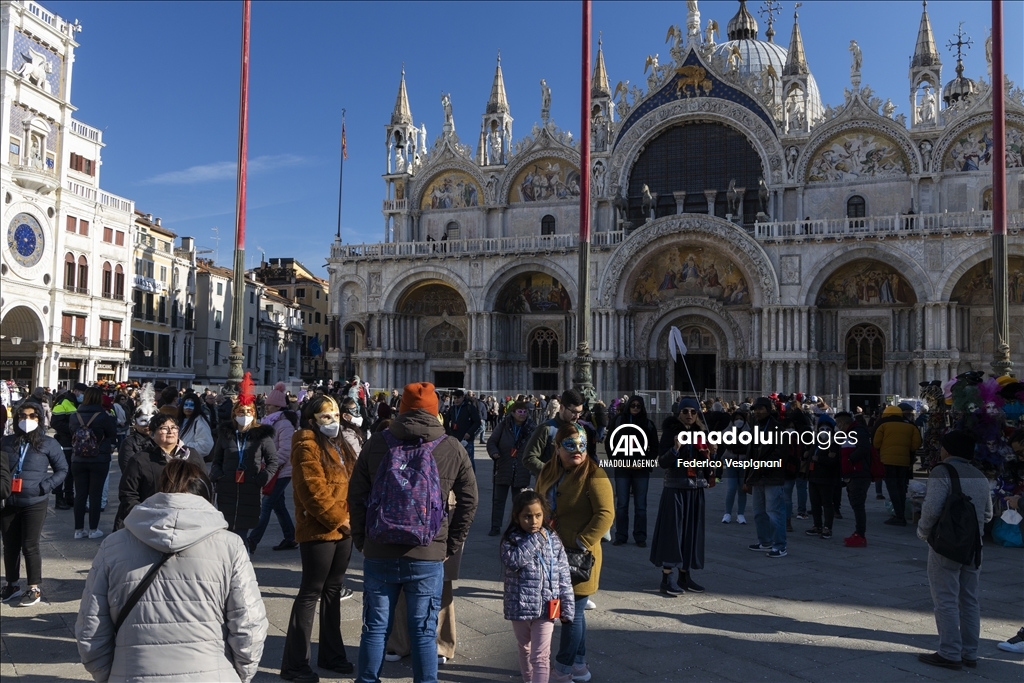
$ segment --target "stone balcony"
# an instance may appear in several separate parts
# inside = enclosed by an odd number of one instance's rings
[[[387,260],[476,257],[481,256],[499,256],[511,254],[539,254],[562,253],[576,250],[579,236],[572,234],[547,235],[511,236],[492,238],[472,238],[442,241],[374,243],[353,245],[334,243],[331,247],[331,259],[343,262],[354,260]],[[592,249],[607,249],[618,245],[624,238],[623,231],[592,233]]]
[[[47,168],[41,165],[31,164],[17,164],[12,167],[12,179],[15,184],[27,190],[36,192],[41,195],[46,195],[52,192],[60,186],[59,179],[55,170]]]

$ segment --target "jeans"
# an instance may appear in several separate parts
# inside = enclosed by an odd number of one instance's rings
[[[819,528],[832,528],[834,521],[834,490],[836,485],[833,481],[827,482],[809,482],[809,494],[814,527]]]
[[[44,500],[37,503],[22,507],[9,504],[0,511],[0,531],[2,535],[4,547],[5,577],[9,584],[17,584],[20,579],[20,561],[22,553],[25,558],[27,580],[29,586],[38,586],[41,582],[41,556],[39,542],[47,511],[48,501]]]
[[[929,547],[927,569],[939,639],[938,654],[947,659],[958,661],[962,659],[976,660],[980,634],[979,569],[969,565],[962,565],[938,554]]]
[[[787,519],[793,518],[793,492],[795,487],[797,492],[797,512],[800,514],[806,514],[807,508],[808,485],[806,479],[796,479],[794,480],[787,480],[784,485],[787,508]]]
[[[629,501],[631,491],[633,496],[635,515],[633,529],[633,537],[635,542],[645,542],[647,537],[647,500],[650,477],[649,472],[616,468],[614,475],[615,509],[615,540],[623,542],[628,541],[629,523]]]
[[[784,485],[766,485],[756,484],[752,486],[753,494],[753,504],[755,516],[755,524],[759,542],[763,545],[771,545],[773,550],[783,550],[787,549],[786,526],[786,503]]]
[[[892,504],[894,517],[901,520],[905,520],[905,514],[910,467],[885,465],[885,477],[884,481]]]
[[[467,442],[465,449],[469,457],[474,472],[475,474],[475,461],[474,457],[475,447],[475,439],[471,438]]]
[[[249,541],[251,546],[258,545],[262,539],[269,524],[271,512],[275,513],[282,530],[285,542],[294,542],[295,528],[294,524],[286,505],[285,492],[290,482],[291,477],[279,477],[276,482],[271,494],[262,497],[260,517],[256,527],[249,533]]]
[[[295,674],[310,671],[310,644],[317,601],[320,601],[320,628],[318,642],[318,667],[331,669],[348,662],[341,631],[341,595],[344,589],[344,578],[352,551],[352,539],[348,538],[340,541],[313,541],[299,544],[302,567],[301,583],[292,609],[287,631],[281,672]]]
[[[415,683],[437,683],[437,659],[436,630],[443,586],[443,563],[439,561],[420,561],[403,558],[365,558],[363,564],[364,585],[363,606],[363,622],[356,678],[357,683],[378,683],[384,660],[385,644],[392,625],[392,621],[399,590],[404,590],[408,612],[407,627],[409,631],[412,649],[413,678]]]
[[[575,600],[576,614],[572,623],[562,623],[560,631],[560,645],[553,664],[554,669],[563,674],[571,672],[574,667],[585,663],[586,647],[585,639],[586,631],[585,607],[589,596],[577,596]]]
[[[554,621],[546,619],[537,618],[529,621],[513,621],[512,626],[518,645],[518,654],[523,683],[548,683],[550,668],[550,649],[554,626]]]
[[[855,516],[855,531],[862,536],[865,535],[866,523],[866,516],[865,505],[867,495],[872,483],[870,478],[866,477],[852,478],[847,481],[847,493],[851,507]]]
[[[734,501],[736,501],[736,510],[738,515],[744,515],[745,511],[747,494],[743,490],[744,469],[726,467],[723,474],[726,484],[726,494],[725,513],[731,515]]]
[[[505,484],[494,484],[493,488],[492,501],[491,523],[490,530],[501,532],[504,521],[504,515],[505,503],[511,490],[513,500],[524,489],[520,487],[515,487]]]
[[[75,481],[74,517],[76,530],[84,529],[87,498],[89,505],[89,529],[94,530],[98,528],[101,514],[101,499],[104,482],[109,472],[110,462],[76,462],[71,464],[71,472]]]

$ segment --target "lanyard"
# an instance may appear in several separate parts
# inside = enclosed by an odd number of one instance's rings
[[[457,407],[456,408],[455,415],[455,419],[453,420],[453,424],[457,426],[461,412],[462,407],[461,405]]]
[[[247,440],[247,435],[242,434],[240,439],[238,434],[236,434],[236,444],[238,451],[238,470],[244,469],[243,464],[244,455],[245,447]]]
[[[518,445],[519,441],[519,436],[522,430],[522,426],[517,426],[513,424],[512,428],[514,439],[514,445]]]
[[[20,478],[20,476],[23,466],[29,447],[29,443],[22,443],[20,447],[20,455],[17,467],[13,474],[13,478]]]
[[[554,594],[555,588],[553,572],[554,554],[553,546],[551,538],[552,531],[548,530],[546,534],[547,543],[549,554],[546,562],[542,551],[540,554],[538,560],[546,572],[549,586]]]

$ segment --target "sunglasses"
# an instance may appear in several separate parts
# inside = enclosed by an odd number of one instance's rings
[[[344,413],[353,416],[359,416],[360,412],[358,408],[347,408],[343,410]]]
[[[697,415],[698,410],[687,408],[685,408],[680,411],[681,414],[686,415]]]
[[[582,453],[586,452],[588,445],[587,441],[581,438],[578,442],[572,438],[566,438],[561,443],[561,447],[571,453]]]
[[[524,409],[513,411],[515,412],[515,414],[521,415],[525,415],[529,412],[528,411]]]
[[[633,403],[635,404],[630,404],[629,407],[631,409],[641,409],[642,407],[642,405]]]

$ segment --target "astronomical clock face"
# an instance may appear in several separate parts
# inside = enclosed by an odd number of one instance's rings
[[[43,256],[45,235],[42,228],[36,218],[27,213],[19,213],[11,221],[8,231],[7,241],[11,256],[17,263],[27,268],[35,266]]]

